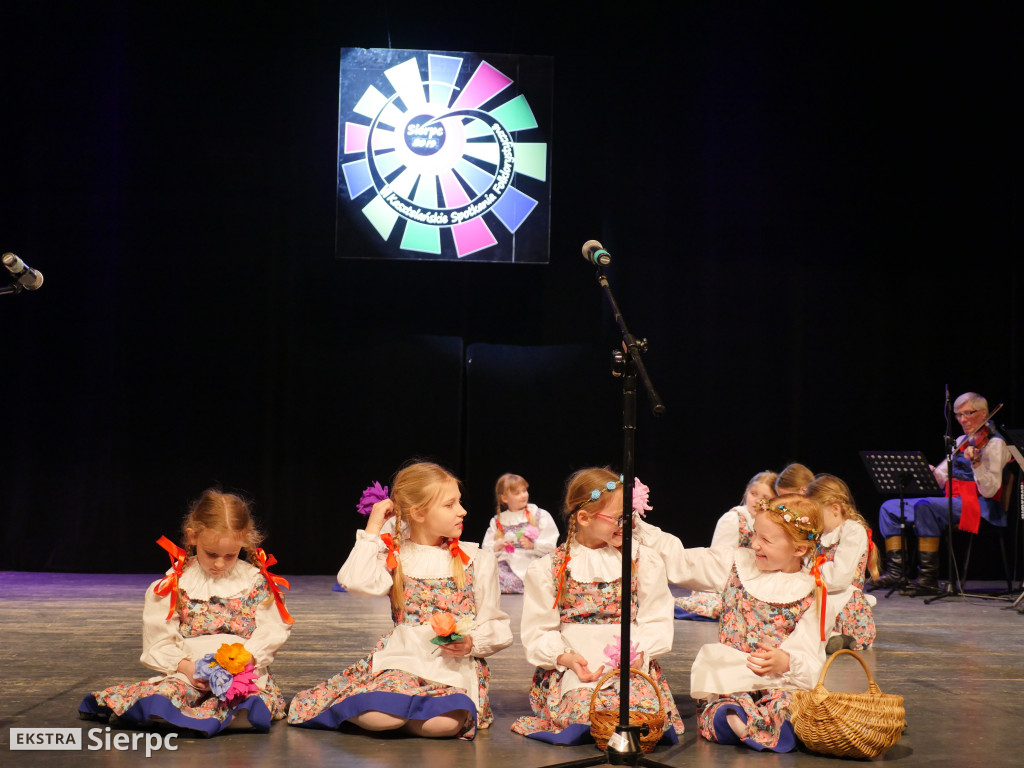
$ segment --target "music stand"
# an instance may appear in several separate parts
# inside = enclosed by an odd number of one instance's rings
[[[1024,429],[1011,429],[1001,424],[999,432],[1003,435],[1009,450],[1017,464],[1018,470],[1018,504],[1020,519],[1018,523],[1022,531],[1022,540],[1024,540]],[[1022,590],[1010,607],[1018,610],[1018,612],[1024,613],[1024,606],[1020,606],[1024,598],[1024,582],[1022,582]]]
[[[884,496],[898,495],[900,499],[900,513],[899,518],[902,565],[899,582],[885,595],[888,599],[894,592],[907,586],[909,582],[908,570],[910,566],[906,532],[905,501],[910,491],[913,497],[934,497],[941,496],[942,492],[926,459],[920,451],[861,451],[860,455],[877,491]]]

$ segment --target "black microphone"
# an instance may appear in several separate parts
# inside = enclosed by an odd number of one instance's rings
[[[593,240],[589,240],[582,246],[582,252],[584,259],[596,266],[606,266],[610,264],[611,258],[610,254],[604,249],[600,242]]]
[[[14,279],[14,284],[27,290],[36,290],[43,284],[44,278],[43,274],[28,267],[19,257],[12,253],[8,252],[3,254],[2,259],[3,264]]]

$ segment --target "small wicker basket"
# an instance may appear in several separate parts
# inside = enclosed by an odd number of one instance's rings
[[[831,656],[824,665],[817,684],[812,691],[795,691],[790,716],[796,735],[808,749],[820,753],[852,758],[873,758],[884,753],[899,740],[906,723],[903,696],[891,694],[883,694],[874,681],[863,659],[853,651],[841,650]],[[829,692],[824,685],[825,676],[834,660],[844,654],[852,655],[862,666],[867,676],[869,685],[865,693]]]
[[[639,675],[650,685],[658,699],[658,712],[629,711],[629,724],[646,726],[647,733],[640,733],[640,747],[643,752],[648,753],[652,751],[662,736],[665,722],[665,714],[664,703],[657,685],[651,677],[637,669],[630,669],[630,675]],[[604,683],[611,677],[620,673],[619,668],[606,673],[598,682],[591,697],[589,714],[591,734],[600,750],[606,751],[608,742],[619,723],[621,710],[595,710],[598,695]]]

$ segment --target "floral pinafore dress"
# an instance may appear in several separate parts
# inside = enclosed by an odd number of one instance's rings
[[[763,641],[775,646],[790,635],[803,614],[814,606],[814,592],[793,603],[778,604],[765,602],[753,597],[743,586],[734,564],[723,597],[723,609],[720,619],[719,642],[747,653],[754,652]],[[712,741],[719,741],[715,734],[714,717],[720,708],[742,709],[747,721],[747,737],[743,740],[770,750],[777,745],[783,732],[784,725],[791,731],[788,721],[788,708],[792,700],[792,692],[780,689],[758,690],[760,691],[741,692],[700,702],[698,706],[698,725],[701,735]]]
[[[324,682],[298,693],[291,702],[288,713],[288,724],[320,728],[336,728],[350,718],[367,711],[378,711],[413,720],[427,720],[438,715],[465,710],[470,714],[458,736],[471,739],[477,728],[487,728],[494,721],[488,695],[489,671],[485,659],[473,658],[478,683],[476,691],[470,691],[425,679],[405,670],[395,669],[373,670],[373,654],[387,646],[393,630],[380,638],[370,654]],[[395,624],[429,625],[432,614],[441,611],[451,614],[456,620],[475,617],[476,611],[473,589],[473,563],[465,567],[465,588],[459,589],[453,577],[425,578],[404,577],[404,606],[391,614]]]
[[[868,554],[865,550],[859,561],[853,583],[855,589],[853,595],[837,616],[833,632],[854,638],[856,650],[865,650],[871,646],[876,636],[876,630],[871,605],[867,602],[863,590],[865,583]],[[829,561],[833,560],[840,541],[821,549]]]
[[[589,741],[589,714],[593,689],[588,687],[575,688],[563,694],[560,683],[565,673],[556,669],[547,670],[538,668],[534,674],[529,698],[533,715],[519,717],[511,727],[514,732],[529,736],[561,733],[568,730],[577,732],[570,741],[542,738],[559,743],[583,743]],[[611,582],[578,582],[566,570],[565,586],[559,606],[561,623],[606,624],[609,628],[609,639],[620,636],[618,626],[621,622],[621,578]],[[678,741],[676,734],[684,733],[684,727],[670,689],[657,660],[651,660],[648,674],[657,685],[666,713],[665,733],[674,744]],[[630,681],[630,709],[655,713],[658,709],[658,696],[643,678],[633,675]],[[617,675],[613,684],[603,687],[595,703],[595,709],[619,709],[619,680]],[[565,561],[565,544],[553,551],[551,563],[552,579],[557,583],[559,571]],[[635,620],[638,604],[634,579],[631,600],[631,618]]]

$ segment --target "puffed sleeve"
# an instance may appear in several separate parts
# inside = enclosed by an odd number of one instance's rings
[[[785,685],[802,690],[811,690],[816,684],[825,660],[824,643],[821,639],[818,611],[811,609],[802,615],[792,633],[779,646],[790,655],[790,668],[782,677]],[[826,633],[835,623],[837,613],[828,600],[825,621]]]
[[[725,588],[732,564],[735,547],[728,549],[696,548],[685,549],[679,538],[641,520],[637,522],[638,541],[643,545],[652,549],[660,556],[665,567],[668,582],[693,590],[714,591],[721,591]]]
[[[273,662],[277,652],[290,635],[291,625],[284,621],[262,574],[258,577],[263,584],[262,591],[267,598],[257,607],[255,618],[256,626],[251,636],[244,644],[247,650],[255,656],[257,669],[264,670]]]
[[[539,534],[537,538],[534,542],[534,552],[538,554],[547,554],[553,551],[557,547],[559,532],[554,519],[550,513],[543,509],[537,508],[535,512]]]
[[[1002,475],[1004,466],[1008,463],[1010,456],[1004,439],[992,437],[981,450],[981,463],[973,469],[975,480],[980,494],[987,498],[993,498],[999,490],[1002,484]]]
[[[718,548],[734,549],[739,546],[739,531],[740,527],[739,518],[739,507],[734,507],[719,518],[712,538],[711,547]]]
[[[179,631],[180,620],[177,611],[168,620],[167,616],[170,605],[170,594],[162,597],[155,594],[154,589],[159,580],[149,586],[146,592],[143,613],[143,648],[140,660],[142,664],[158,672],[169,675],[175,673],[180,662],[187,657],[183,640]]]
[[[868,542],[866,530],[862,525],[853,521],[847,521],[843,525],[840,535],[841,537],[835,551],[833,560],[824,564],[821,569],[822,577],[829,593],[838,593],[850,586],[856,576],[860,559],[867,550]]]
[[[513,640],[509,615],[500,608],[500,592],[496,558],[489,552],[481,550],[475,554],[473,563],[474,575],[473,588],[476,607],[476,623],[472,631],[473,647],[472,655],[478,657],[487,657],[511,645]]]
[[[355,545],[338,573],[337,581],[351,593],[375,596],[387,595],[393,584],[392,574],[386,567],[387,549],[378,534],[371,534],[359,529]]]
[[[545,669],[565,669],[556,664],[557,657],[569,648],[560,631],[560,614],[555,605],[555,587],[551,570],[551,555],[546,555],[536,560],[528,567],[524,581],[524,591],[521,628],[521,637],[527,661],[532,665]]]
[[[674,633],[674,599],[669,589],[664,565],[659,555],[651,549],[641,546],[638,551],[638,561],[636,574],[638,607],[637,618],[637,640],[639,649],[645,653],[645,660],[654,659],[671,650]]]
[[[487,530],[483,538],[481,545],[481,549],[491,552],[493,549],[497,532],[497,516],[492,517]]]

